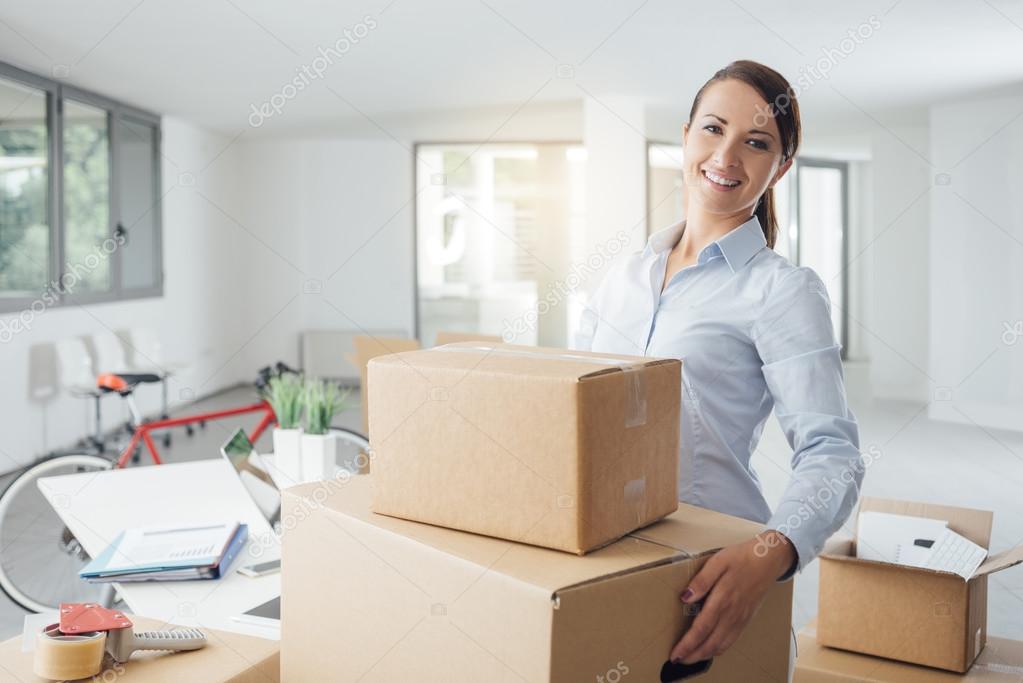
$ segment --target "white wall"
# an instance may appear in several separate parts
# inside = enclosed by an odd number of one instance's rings
[[[62,396],[42,406],[29,400],[29,350],[32,345],[48,343],[63,337],[90,335],[101,331],[145,327],[155,330],[164,342],[166,356],[189,361],[192,367],[173,382],[170,393],[172,401],[217,390],[241,380],[237,371],[219,368],[240,342],[241,331],[232,322],[237,316],[235,306],[243,295],[242,268],[236,255],[242,244],[227,218],[201,194],[222,205],[233,201],[239,190],[238,176],[231,169],[216,165],[199,172],[230,140],[224,136],[213,134],[173,118],[163,120],[163,171],[165,195],[162,205],[165,280],[163,297],[124,302],[47,309],[32,318],[30,329],[15,335],[0,352],[0,411],[5,429],[0,437],[0,471],[7,470],[53,448],[67,445],[88,432],[91,404]],[[146,386],[139,391],[140,407],[149,412],[158,409],[158,389]],[[116,397],[105,398],[105,421],[109,427],[124,414]]]
[[[931,195],[930,286],[931,374],[940,390],[930,408],[932,418],[1018,430],[1023,409],[1023,334],[1023,259],[1023,212],[1020,189],[1023,184],[1023,129],[1018,116],[1023,107],[1023,85],[1012,92],[953,101],[931,107],[931,155],[938,169],[948,175],[946,184],[936,185]]]
[[[929,353],[929,309],[928,253],[930,212],[927,193],[935,172],[926,161],[929,142],[928,126],[924,117],[919,123],[891,123],[873,129],[872,160],[873,219],[865,235],[870,235],[859,259],[869,259],[870,298],[867,320],[849,323],[859,328],[861,338],[869,353],[871,382],[875,397],[925,402],[931,395],[926,363]]]

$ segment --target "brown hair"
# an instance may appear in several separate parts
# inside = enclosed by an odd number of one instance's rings
[[[768,102],[768,113],[774,118],[781,138],[782,154],[782,163],[794,157],[800,145],[801,129],[799,109],[795,93],[786,79],[775,70],[752,60],[739,60],[729,64],[715,73],[700,89],[694,98],[689,117],[691,123],[699,106],[704,91],[713,83],[728,79],[739,80],[751,86]],[[774,248],[779,228],[775,214],[773,188],[768,188],[758,202],[755,212],[764,233],[768,247]]]

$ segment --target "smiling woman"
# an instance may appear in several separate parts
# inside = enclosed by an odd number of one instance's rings
[[[763,523],[767,529],[751,540],[721,549],[679,593],[683,603],[703,603],[698,615],[670,655],[688,665],[720,655],[733,645],[775,581],[787,578],[807,565],[848,516],[858,496],[862,474],[857,421],[847,405],[839,345],[835,340],[827,291],[813,268],[796,266],[773,249],[779,230],[772,189],[790,169],[800,142],[799,108],[789,83],[772,68],[744,60],[720,70],[696,93],[688,121],[682,127],[686,219],[651,235],[645,247],[612,266],[582,317],[578,347],[594,351],[684,359],[678,482],[681,501]],[[792,474],[778,507],[770,509],[750,461],[773,409],[792,449]],[[846,482],[825,501],[818,494],[832,481]]]

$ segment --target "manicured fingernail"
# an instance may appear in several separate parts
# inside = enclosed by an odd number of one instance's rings
[[[682,601],[685,602],[689,601],[694,595],[692,589],[687,588],[681,596]]]

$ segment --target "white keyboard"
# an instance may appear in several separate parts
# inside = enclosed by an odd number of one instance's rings
[[[955,573],[966,579],[970,579],[987,555],[987,550],[953,531],[946,528],[930,549],[922,566],[925,568]]]

